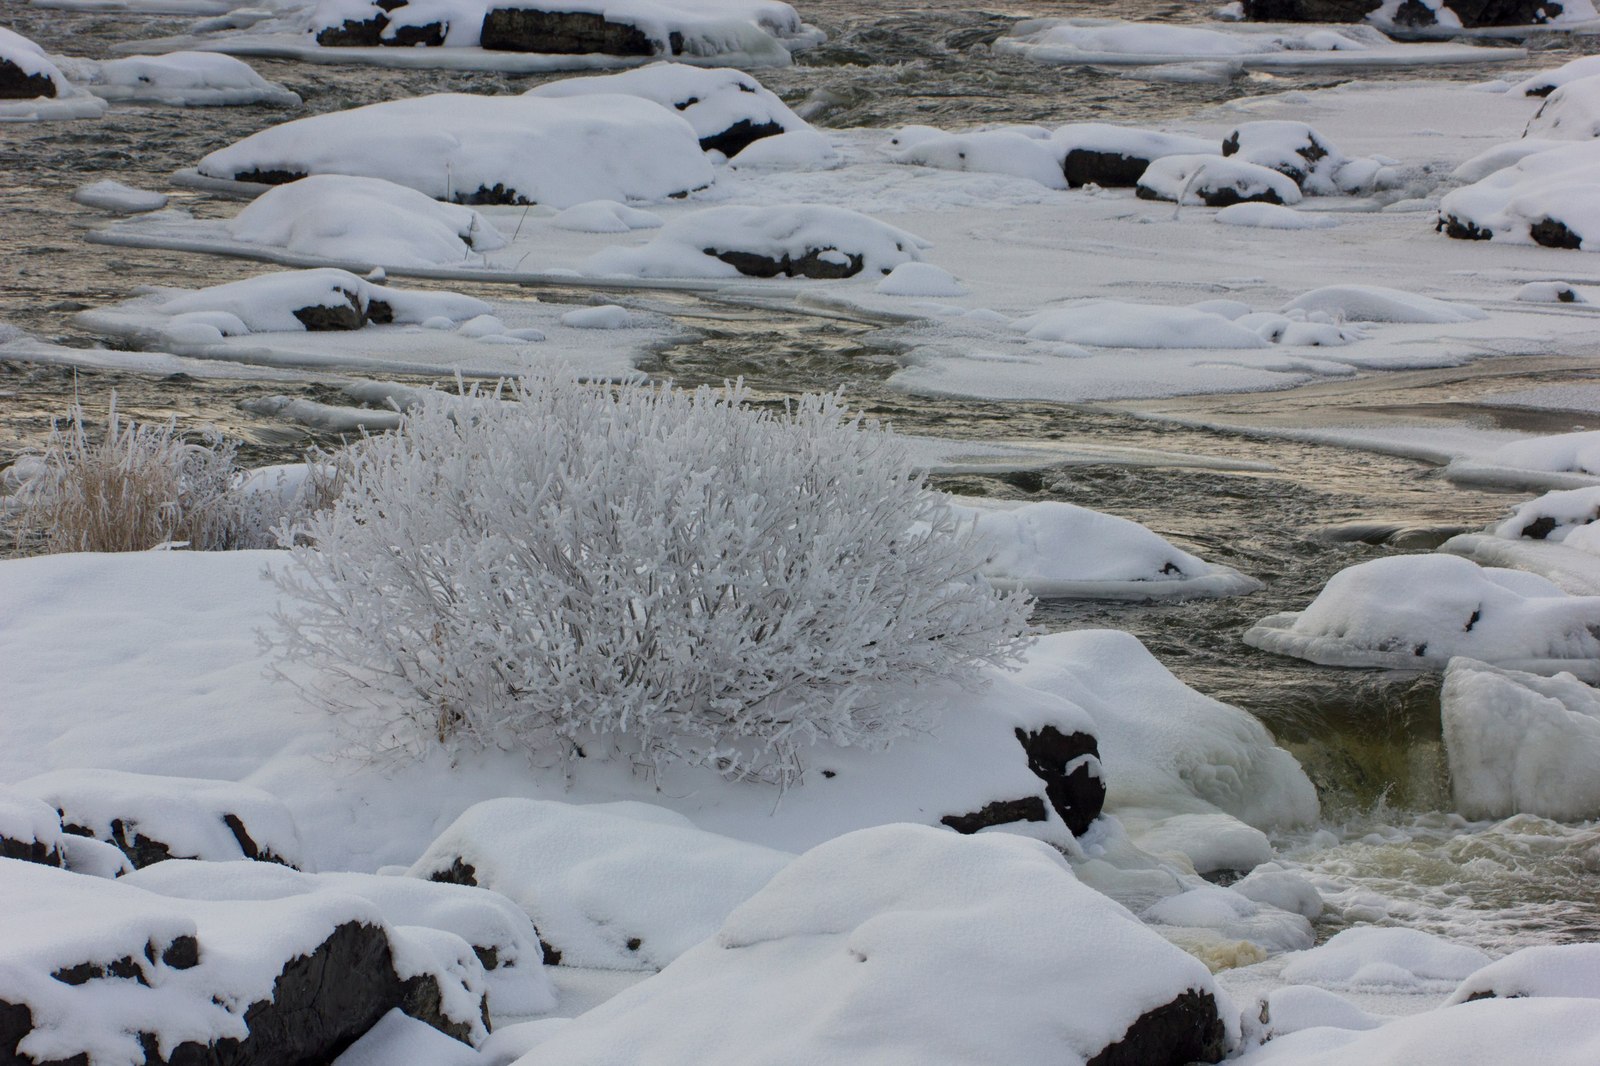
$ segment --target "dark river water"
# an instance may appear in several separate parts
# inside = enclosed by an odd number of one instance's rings
[[[856,404],[910,432],[974,439],[1045,440],[1184,451],[1273,464],[1271,474],[1077,464],[1023,475],[945,478],[941,486],[966,493],[1076,502],[1140,521],[1188,550],[1259,577],[1267,587],[1246,598],[1155,606],[1058,602],[1040,604],[1037,621],[1046,628],[1116,627],[1132,631],[1191,686],[1257,714],[1303,762],[1322,793],[1327,815],[1320,837],[1285,837],[1287,853],[1340,883],[1392,898],[1401,919],[1494,945],[1588,937],[1600,929],[1600,831],[1527,818],[1488,827],[1453,820],[1440,739],[1437,679],[1324,668],[1253,651],[1238,636],[1265,614],[1302,607],[1339,568],[1397,550],[1425,550],[1451,531],[1484,525],[1517,497],[1452,486],[1425,463],[1332,447],[1174,426],[1106,408],[914,398],[886,387],[895,357],[867,343],[868,326],[720,307],[684,296],[675,307],[699,337],[658,356],[643,369],[688,384],[743,376],[764,398],[842,386]],[[303,109],[116,107],[102,120],[0,126],[0,321],[71,346],[96,342],[70,321],[77,310],[126,298],[140,285],[215,284],[260,272],[247,261],[87,244],[81,234],[99,218],[69,202],[73,188],[105,177],[173,193],[175,203],[204,218],[230,215],[237,204],[169,186],[170,175],[207,152],[288,118],[433,91],[519,92],[550,76],[380,70],[252,59],[257,71],[302,95]],[[1204,5],[1158,2],[1009,5],[983,10],[948,1],[907,10],[884,2],[797,4],[831,39],[785,70],[757,72],[763,82],[821,126],[873,126],[1101,120],[1155,122],[1243,95],[1336,84],[1349,74],[1247,75],[1219,84],[1168,84],[1103,70],[1050,66],[990,54],[987,45],[1019,18],[1080,14],[1198,22]],[[0,466],[21,446],[39,441],[76,393],[92,413],[115,388],[125,415],[217,427],[244,441],[249,462],[283,461],[322,439],[238,406],[252,397],[283,393],[340,403],[328,385],[177,381],[0,363]],[[181,33],[188,20],[53,12],[5,0],[0,20],[54,52],[99,57],[116,41]],[[1508,360],[1472,371],[1479,384],[1505,388],[1592,376],[1590,369],[1547,360],[1534,368]],[[1373,408],[1436,403],[1455,375],[1441,370],[1435,380],[1410,374],[1405,390],[1370,389],[1348,402]],[[1362,521],[1407,530],[1399,546],[1350,540],[1329,531]],[[1529,66],[1553,66],[1574,55],[1568,42],[1537,42]],[[1442,69],[1428,76],[1483,81],[1505,69]],[[1551,431],[1600,425],[1565,415]],[[539,294],[548,300],[582,299],[570,292]]]

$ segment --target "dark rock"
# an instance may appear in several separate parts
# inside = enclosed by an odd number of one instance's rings
[[[1243,0],[1245,18],[1253,21],[1359,23],[1381,6],[1380,0]],[[1559,16],[1564,9],[1556,0],[1448,0],[1447,6],[1458,16],[1465,28],[1540,24]],[[1411,28],[1437,28],[1436,13],[1417,0],[1404,0],[1394,15],[1394,25]]]
[[[338,292],[345,297],[346,303],[331,306],[315,305],[300,308],[292,312],[307,331],[344,331],[360,329],[367,322],[357,296],[342,289]]]
[[[778,135],[784,132],[781,126],[772,121],[756,124],[747,119],[742,119],[719,133],[700,138],[699,144],[703,151],[716,150],[731,159],[755,141],[766,137]]]
[[[287,184],[308,176],[306,172],[272,168],[238,172],[234,175],[232,181],[269,185]]]
[[[801,276],[820,279],[834,279],[852,276],[862,271],[864,256],[845,253],[847,263],[832,262],[822,257],[829,253],[839,254],[838,248],[811,249],[797,259],[786,254],[777,259],[756,253],[739,251],[723,251],[713,248],[704,248],[703,252],[733,266],[743,274],[763,278],[782,276],[792,277]]]
[[[402,983],[400,1007],[405,1014],[430,1026],[463,1043],[471,1045],[473,1027],[469,1022],[452,1020],[445,1015],[443,1007],[443,992],[436,978],[429,975],[419,975]],[[479,1001],[480,1019],[486,1029],[491,1027],[486,995]]]
[[[58,848],[36,840],[21,840],[0,836],[0,859],[14,859],[56,867],[63,866],[63,860]]]
[[[1273,189],[1265,188],[1252,195],[1244,195],[1234,186],[1222,186],[1220,187],[1190,189],[1205,205],[1219,208],[1247,202],[1262,202],[1281,205],[1283,201]],[[1140,198],[1150,200],[1160,200],[1165,198],[1143,185],[1136,187],[1136,195]]]
[[[1063,161],[1063,173],[1069,187],[1076,188],[1091,183],[1106,187],[1134,187],[1152,160],[1111,152],[1075,148],[1067,153]]]
[[[978,811],[962,815],[948,815],[941,818],[941,823],[963,834],[971,834],[992,826],[1023,821],[1035,822],[1046,820],[1047,816],[1044,803],[1038,796],[1029,796],[1014,800],[990,802]]]
[[[495,8],[486,12],[481,32],[481,45],[484,49],[551,54],[586,54],[597,53],[618,56],[650,56],[658,54],[654,43],[634,25],[609,21],[601,14],[586,12],[555,12],[531,9]],[[675,43],[673,55],[681,51],[681,36]]]
[[[34,1029],[31,1009],[24,1004],[14,1004],[0,999],[0,1062],[8,1066],[29,1066],[33,1061],[17,1052],[17,1045]]]
[[[394,312],[391,304],[385,301],[370,298],[367,303],[366,314],[367,321],[374,324],[391,324],[394,320]]]
[[[1574,250],[1579,250],[1582,246],[1582,238],[1571,230],[1561,221],[1547,217],[1530,225],[1530,235],[1535,242],[1545,247]]]
[[[381,34],[390,21],[385,14],[376,14],[367,20],[345,20],[341,25],[325,27],[318,32],[315,39],[318,45],[325,47],[378,47],[382,42]]]
[[[561,964],[563,953],[540,937],[539,942],[544,964],[553,966]]]
[[[433,872],[429,876],[429,881],[469,886],[479,886],[475,866],[465,862],[458,856],[453,861],[451,867]]]
[[[254,842],[242,820],[234,813],[225,813],[222,818],[238,842],[242,853],[247,859],[275,863],[293,868],[295,864],[265,848],[261,848]],[[368,319],[375,322],[380,320],[371,312],[375,302],[369,302]],[[383,304],[389,316],[381,321],[392,322],[392,310]]]
[[[452,198],[453,202],[468,206],[491,205],[511,205],[520,206],[534,204],[515,189],[509,189],[497,182],[493,187],[481,186],[475,191],[470,193],[457,193]]]
[[[494,946],[473,945],[473,951],[486,971],[492,971],[498,969],[498,949]]]
[[[1117,1042],[1109,1045],[1088,1061],[1087,1066],[1183,1066],[1195,1062],[1215,1063],[1222,1059],[1226,1051],[1226,1031],[1212,994],[1187,990],[1169,1003],[1141,1015]]]
[[[1101,812],[1106,794],[1105,782],[1094,771],[1099,769],[1099,753],[1096,739],[1088,733],[1078,732],[1064,734],[1051,724],[1035,732],[1016,729],[1016,737],[1026,753],[1030,770],[1046,783],[1046,795],[1060,817],[1074,835],[1080,835]],[[1078,765],[1068,769],[1076,761]]]
[[[128,824],[121,818],[113,818],[110,824],[110,839],[104,842],[117,846],[137,870],[172,858],[197,858],[193,856],[174,855],[168,843],[147,836],[136,827],[130,832]],[[295,868],[292,862],[256,845],[239,816],[229,813],[223,815],[223,820],[239,843],[242,855],[249,859],[276,863]],[[63,831],[76,836],[98,839],[96,833],[88,827],[64,820]],[[298,317],[304,312],[333,310],[326,308],[307,308],[295,313]]]
[[[1440,217],[1436,225],[1436,231],[1444,232],[1448,237],[1467,240],[1490,240],[1493,236],[1493,231],[1485,228],[1481,228],[1474,222],[1462,220],[1453,215],[1445,215]]]
[[[25,74],[20,66],[0,57],[0,99],[20,99],[55,98],[58,94],[57,86],[53,80],[40,74]]]
[[[1549,516],[1542,516],[1523,528],[1520,535],[1526,538],[1538,540],[1544,540],[1556,528],[1557,524],[1554,518]]]
[[[108,964],[84,962],[60,969],[51,974],[52,979],[68,985],[78,986],[86,983],[90,980],[112,978],[127,980],[134,980],[143,985],[149,984],[142,967],[131,957],[125,956]]]
[[[1293,149],[1293,155],[1298,162],[1284,159],[1259,160],[1253,157],[1251,151],[1251,131],[1248,125],[1235,129],[1223,140],[1220,153],[1225,157],[1235,155],[1243,150],[1248,161],[1255,162],[1281,173],[1301,185],[1319,162],[1332,154],[1332,149],[1321,141],[1308,126],[1304,131],[1304,141]],[[1275,127],[1281,124],[1274,122]]]
[[[172,941],[160,956],[162,964],[177,970],[191,969],[199,963],[199,946],[195,937],[188,935],[181,935]]]
[[[433,22],[418,26],[407,26],[397,27],[391,36],[381,37],[377,43],[382,46],[412,47],[416,46],[437,47],[443,44],[448,31],[448,24]]]

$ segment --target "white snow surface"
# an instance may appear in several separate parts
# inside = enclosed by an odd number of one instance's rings
[[[347,260],[365,260],[377,265],[406,267],[446,265],[468,261],[481,262],[483,253],[504,247],[505,239],[476,209],[441,202],[413,189],[381,178],[326,174],[314,175],[268,189],[227,222],[227,231],[234,239],[253,245],[267,245],[300,255]]]
[[[1567,669],[1600,680],[1600,640],[1591,629],[1600,628],[1600,596],[1570,596],[1551,582],[1528,572],[1481,566],[1452,555],[1411,555],[1380,558],[1346,568],[1333,576],[1307,609],[1267,616],[1244,634],[1245,643],[1279,654],[1291,655],[1327,665],[1388,667],[1394,669],[1439,670],[1455,655],[1471,656],[1512,668],[1547,674]]]
[[[876,291],[887,295],[930,298],[951,298],[967,295],[968,291],[947,271],[931,263],[905,262],[897,266],[877,284]]]
[[[1214,218],[1217,223],[1237,226],[1292,230],[1332,229],[1340,223],[1336,218],[1325,215],[1312,214],[1279,205],[1260,202],[1234,204],[1218,210]]]
[[[1413,928],[1361,926],[1341,931],[1321,945],[1293,956],[1283,969],[1283,980],[1338,990],[1372,987],[1444,992],[1491,961],[1490,956],[1476,948]]]
[[[1441,697],[1444,742],[1451,773],[1451,790],[1458,809],[1470,818],[1503,818],[1524,812],[1566,822],[1600,817],[1600,694],[1568,673],[1549,678],[1458,657],[1449,664]]]
[[[1065,153],[1049,140],[1006,129],[957,134],[931,130],[917,137],[915,142],[891,155],[895,163],[935,168],[952,171],[997,174],[1033,181],[1048,189],[1064,189],[1068,186],[1062,170],[1062,158]]]
[[[1445,472],[1452,480],[1542,488],[1576,488],[1600,483],[1600,431],[1580,431],[1514,441],[1480,455],[1451,462]]]
[[[1447,1001],[1448,1006],[1487,996],[1503,998],[1571,998],[1600,999],[1600,944],[1590,942],[1531,946],[1514,952],[1485,966],[1464,979]]]
[[[1536,73],[1511,87],[1508,92],[1530,96],[1548,96],[1551,91],[1570,82],[1600,74],[1600,56],[1590,55],[1572,60],[1558,67],[1544,70]]]
[[[730,68],[707,69],[678,63],[659,63],[615,74],[565,79],[547,83],[528,91],[529,97],[562,98],[600,94],[630,95],[649,100],[687,119],[702,142],[745,122],[752,127],[776,126],[780,132],[797,132],[811,128],[779,99],[750,75]]]
[[[71,196],[74,202],[90,207],[110,212],[131,214],[163,209],[167,205],[168,197],[164,194],[134,188],[110,179],[104,179],[75,189]]]
[[[1283,309],[1325,313],[1341,320],[1398,323],[1455,323],[1485,319],[1488,315],[1482,309],[1464,304],[1452,303],[1404,291],[1369,285],[1339,285],[1315,289],[1290,301]]]
[[[224,106],[257,105],[296,107],[302,102],[298,95],[281,85],[261,77],[247,63],[232,57],[211,52],[181,51],[158,55],[136,55],[107,60],[62,59],[63,68],[78,84],[102,99],[119,103],[156,103],[171,106]]]
[[[197,168],[203,176],[227,179],[258,171],[284,171],[300,174],[340,174],[384,178],[442,200],[471,200],[479,191],[500,189],[508,200],[564,207],[598,198],[654,202],[711,184],[715,178],[691,126],[680,116],[638,97],[610,95],[549,99],[533,96],[481,96],[466,94],[438,94],[386,102],[299,119],[263,130],[203,158]]]
[[[1298,204],[1302,197],[1300,189],[1294,180],[1275,170],[1231,156],[1225,157],[1219,154],[1165,156],[1153,161],[1140,178],[1137,187],[1142,197],[1173,202],[1182,205],[1198,205],[1220,198],[1235,202],[1263,202],[1285,205]]]
[[[1203,965],[1142,926],[1123,908],[1077,882],[1059,854],[1038,842],[1000,835],[965,837],[924,827],[895,825],[848,834],[808,851],[728,916],[715,937],[692,949],[667,969],[569,1024],[518,1062],[525,1066],[635,1063],[644,1047],[658,1066],[826,1061],[847,1050],[851,1060],[939,1065],[988,1061],[1083,1063],[1120,1038],[1136,1018],[1189,990],[1221,996]]]
[[[1600,246],[1600,180],[1593,175],[1600,162],[1600,141],[1584,140],[1534,152],[1496,170],[1474,183],[1446,194],[1439,203],[1439,219],[1474,226],[1493,235],[1491,240],[1534,245],[1532,227],[1553,219],[1579,239],[1581,250],[1593,251]]]
[[[1193,349],[1212,348],[1243,349],[1268,347],[1269,340],[1217,313],[1192,308],[1150,306],[1107,300],[1097,300],[1066,307],[1041,311],[1011,323],[1031,340],[1064,342],[1110,348],[1161,349],[1170,348]]]
[[[566,208],[552,218],[551,225],[557,229],[593,233],[625,233],[633,230],[660,228],[664,223],[658,215],[608,200],[591,200]]]
[[[9,786],[0,786],[0,837],[24,845],[36,843],[42,845],[47,852],[57,850],[63,838],[60,814],[49,804],[36,796]]]
[[[1209,563],[1177,548],[1139,523],[1065,502],[1047,501],[1016,505],[974,498],[955,497],[959,520],[972,525],[990,557],[983,571],[997,588],[1025,588],[1036,597],[1150,600],[1235,595],[1256,591],[1260,583],[1228,567]]]
[[[333,1066],[487,1066],[486,1057],[479,1051],[442,1033],[428,1024],[414,1019],[396,1008],[389,1011],[333,1061]]]
[[[1530,138],[1570,140],[1588,140],[1600,135],[1600,73],[1569,80],[1555,88],[1548,96],[1528,124],[1525,135]]]

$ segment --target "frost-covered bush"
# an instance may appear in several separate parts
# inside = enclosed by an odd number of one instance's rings
[[[279,616],[286,657],[323,667],[314,695],[346,712],[378,747],[515,745],[546,761],[614,753],[653,768],[680,759],[782,783],[792,779],[810,742],[879,747],[922,724],[907,682],[958,677],[976,663],[1004,661],[1018,650],[1028,607],[1025,597],[997,595],[976,574],[984,559],[943,498],[927,488],[895,437],[828,397],[806,397],[780,412],[751,409],[741,389],[684,391],[665,386],[604,390],[545,375],[498,395],[430,396],[411,408],[400,430],[356,445],[337,505],[280,532],[317,548],[296,548],[300,567],[278,567],[278,581],[299,603]]]

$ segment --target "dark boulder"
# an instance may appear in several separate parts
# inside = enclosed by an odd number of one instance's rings
[[[1227,1049],[1226,1030],[1212,994],[1190,990],[1182,993],[1173,1000],[1140,1016],[1117,1041],[1103,1049],[1089,1060],[1087,1066],[1183,1066],[1195,1062],[1215,1063],[1222,1059]]]
[[[550,54],[598,54],[647,57],[659,54],[656,45],[636,25],[608,21],[603,15],[589,12],[564,12],[517,8],[492,8],[484,17],[480,40],[483,49]],[[680,54],[682,47],[682,37],[674,32],[670,44],[671,54]]]
[[[1533,223],[1530,227],[1530,236],[1536,243],[1546,247],[1573,250],[1582,249],[1582,237],[1570,229],[1560,220],[1548,217]]]
[[[1101,151],[1073,148],[1063,158],[1063,173],[1069,187],[1077,188],[1090,183],[1105,187],[1134,187],[1152,160],[1111,151]]]
[[[700,148],[706,151],[717,150],[730,159],[757,140],[785,132],[782,126],[772,121],[755,123],[748,119],[741,119],[722,131],[699,139]]]
[[[971,834],[992,826],[1022,821],[1035,822],[1046,820],[1047,816],[1043,800],[1035,795],[1015,800],[991,802],[978,811],[962,815],[948,815],[941,818],[941,823],[963,834]]]
[[[1092,735],[1082,732],[1062,733],[1054,725],[1048,725],[1032,733],[1017,728],[1016,735],[1026,754],[1030,770],[1045,782],[1047,798],[1073,835],[1080,835],[1102,811],[1107,789],[1102,777],[1097,741]]]
[[[55,98],[58,94],[58,87],[52,79],[41,74],[26,74],[17,64],[0,57],[0,99],[20,99]]]
[[[415,47],[415,46],[436,47],[442,46],[449,28],[447,23],[433,22],[421,25],[396,27],[390,35],[380,37],[377,43],[382,46]]]
[[[1359,23],[1381,6],[1380,0],[1243,0],[1245,18],[1255,21],[1339,23]],[[1542,24],[1559,16],[1565,10],[1557,0],[1447,0],[1446,6],[1458,16],[1464,28]],[[1449,30],[1438,25],[1435,11],[1417,0],[1403,0],[1395,12],[1392,25],[1404,28]]]
[[[1261,202],[1282,205],[1283,201],[1276,191],[1269,188],[1263,188],[1253,192],[1244,192],[1230,185],[1201,187],[1191,190],[1207,206],[1220,208],[1248,202]],[[1146,186],[1141,185],[1136,188],[1136,194],[1140,199],[1155,200],[1166,199]]]
[[[268,185],[288,184],[308,176],[307,172],[290,170],[281,168],[269,168],[236,172],[231,180],[241,182]]]
[[[1221,154],[1225,157],[1239,155],[1245,160],[1278,171],[1303,187],[1306,179],[1322,161],[1336,154],[1334,149],[1323,141],[1313,129],[1302,124],[1277,121],[1245,123],[1230,132],[1222,143]]]
[[[703,253],[732,265],[741,273],[752,277],[769,278],[780,276],[822,279],[836,279],[854,276],[862,270],[864,262],[863,255],[844,253],[835,248],[808,249],[804,255],[796,258],[786,254],[776,258],[752,252],[704,248]],[[841,257],[846,261],[839,263],[835,257]]]
[[[340,25],[324,27],[317,31],[315,39],[319,47],[377,47],[383,42],[381,36],[389,21],[386,15],[376,14],[367,20],[344,20]]]
[[[1463,220],[1454,215],[1441,215],[1436,225],[1436,231],[1445,233],[1448,237],[1466,240],[1488,240],[1493,238],[1493,231],[1479,226],[1475,222]]]
[[[340,288],[339,294],[345,297],[345,302],[330,306],[314,305],[297,309],[292,312],[307,331],[346,331],[361,329],[367,323],[367,316],[358,296]]]

